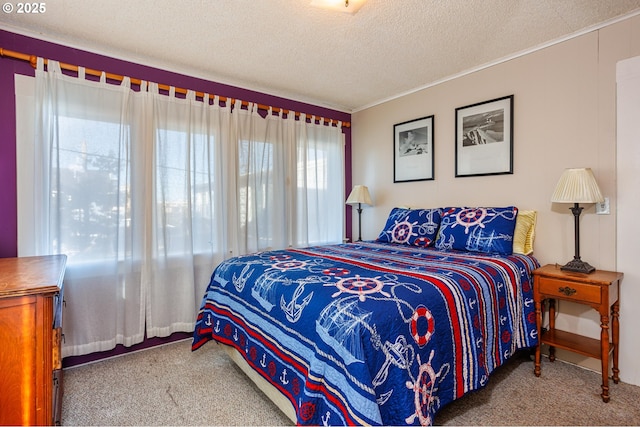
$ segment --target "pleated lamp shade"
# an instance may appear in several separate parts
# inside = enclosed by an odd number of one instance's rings
[[[551,202],[564,203],[596,203],[604,201],[604,199],[591,169],[589,168],[569,168],[564,171],[559,180],[551,198]]]

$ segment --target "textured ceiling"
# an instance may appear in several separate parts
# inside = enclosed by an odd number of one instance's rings
[[[598,26],[613,19],[640,13],[640,0],[370,0],[354,15],[329,11],[310,6],[310,0],[47,0],[45,13],[33,15],[0,12],[0,28],[136,62],[348,112],[352,112],[445,79]]]

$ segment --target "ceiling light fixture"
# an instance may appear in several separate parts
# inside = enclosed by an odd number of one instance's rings
[[[362,6],[366,0],[313,0],[309,3],[313,6],[335,11],[352,14],[355,14]]]

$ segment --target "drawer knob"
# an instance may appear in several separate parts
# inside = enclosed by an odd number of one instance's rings
[[[568,287],[561,287],[559,288],[559,292],[560,292],[567,296],[570,296],[576,293],[577,292],[576,289],[571,288],[567,286]]]

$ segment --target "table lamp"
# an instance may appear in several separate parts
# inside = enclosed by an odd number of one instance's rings
[[[358,234],[358,240],[356,241],[361,241],[361,222],[362,204],[372,205],[372,203],[369,192],[367,187],[363,185],[357,185],[353,187],[353,188],[346,201],[346,204],[353,205],[358,205],[357,211],[358,213],[358,227],[359,225]]]
[[[583,273],[592,273],[596,269],[589,264],[581,260],[580,255],[580,242],[579,217],[583,208],[578,205],[581,203],[598,203],[604,200],[592,171],[590,168],[571,168],[564,171],[559,180],[551,198],[551,202],[560,203],[575,203],[570,209],[574,216],[575,240],[575,252],[574,259],[561,267],[562,270]]]

